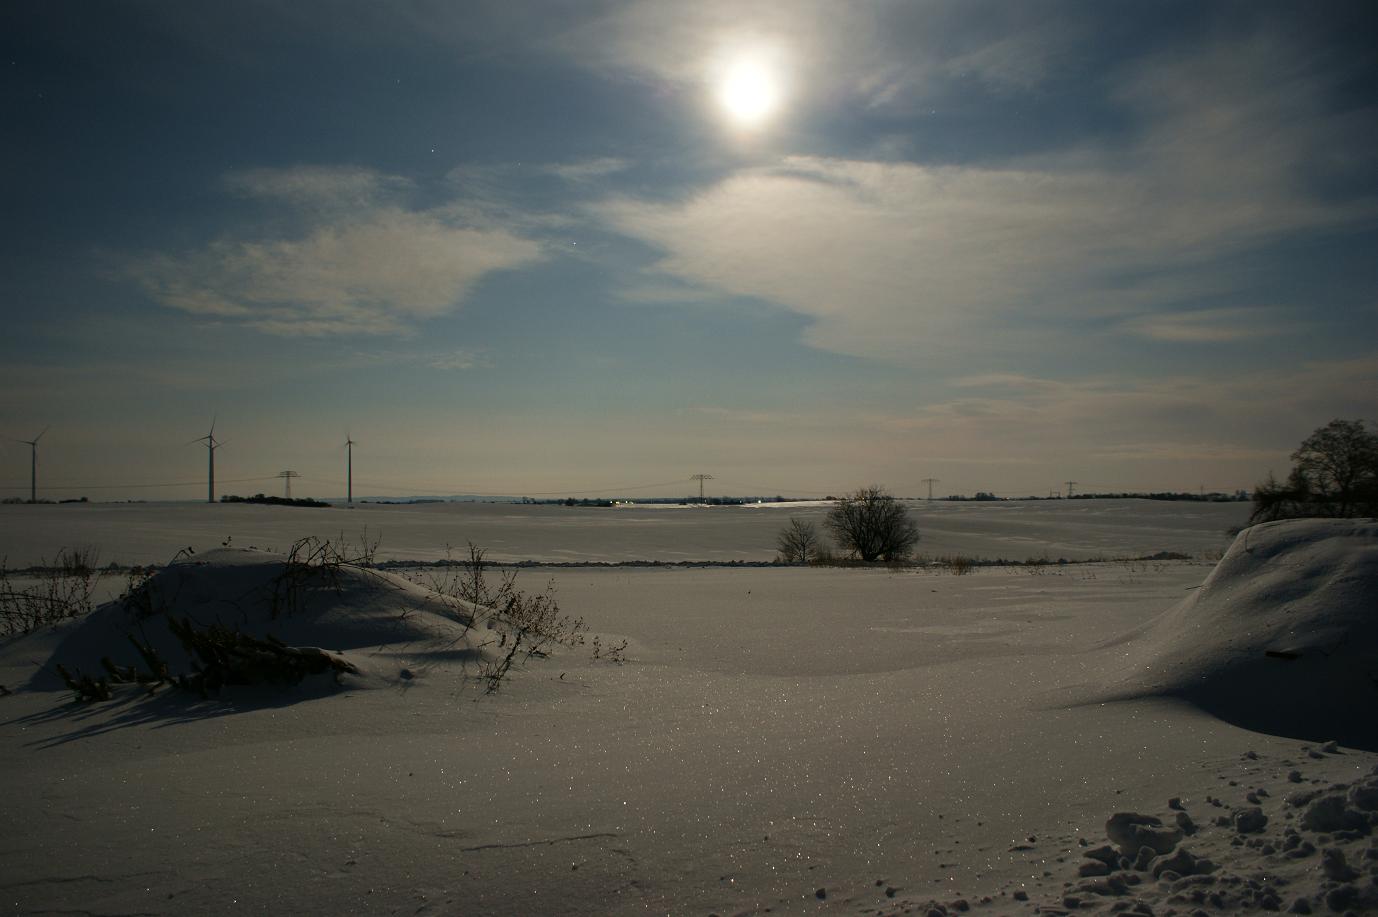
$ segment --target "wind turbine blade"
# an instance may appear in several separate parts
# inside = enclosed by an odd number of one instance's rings
[[[35,438],[31,443],[32,445],[36,445],[36,443],[47,433],[51,426],[47,426]]]

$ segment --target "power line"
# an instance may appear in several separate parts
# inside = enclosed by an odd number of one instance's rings
[[[725,488],[735,488],[745,492],[753,492],[759,494],[775,493],[780,494],[800,494],[814,496],[830,496],[838,492],[838,489],[826,490],[813,490],[800,488],[771,486],[724,481],[721,485]]]
[[[82,490],[113,489],[139,489],[169,487],[181,487],[200,486],[205,485],[206,481],[183,481],[181,482],[144,483],[114,484],[69,484],[61,483],[45,485],[45,490]],[[221,479],[221,483],[246,483],[271,480],[276,479],[276,475],[238,479]],[[29,485],[0,485],[0,489],[9,490],[21,490],[28,489]]]
[[[588,494],[618,493],[672,486],[685,483],[685,478],[672,481],[630,485],[617,485],[571,490],[544,492],[525,490],[511,490],[488,492],[472,490],[455,484],[437,485],[432,484],[362,481],[360,486],[396,494],[405,492],[418,493],[445,493],[492,497],[515,496],[574,496]],[[344,481],[304,476],[301,480],[335,486],[346,486]]]

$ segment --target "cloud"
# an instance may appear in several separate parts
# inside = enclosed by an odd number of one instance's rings
[[[279,169],[262,168],[232,171],[221,177],[225,189],[245,196],[274,201],[284,201],[300,207],[353,207],[374,205],[388,197],[411,188],[412,182],[399,176],[386,175],[367,168],[346,166],[299,166]]]
[[[434,369],[448,371],[464,371],[479,368],[488,367],[492,365],[480,352],[468,350],[458,350],[448,353],[424,358],[425,365]]]
[[[742,424],[754,427],[785,424],[797,425],[808,420],[807,416],[791,412],[781,412],[757,410],[749,410],[709,405],[689,406],[688,412],[709,418],[715,421],[733,424]]]
[[[582,67],[629,76],[669,89],[695,89],[712,82],[726,59],[744,51],[772,55],[793,95],[827,105],[911,108],[938,92],[940,84],[951,79],[973,79],[997,93],[1029,91],[1053,71],[1079,29],[1065,17],[1050,17],[1038,7],[1017,4],[983,8],[973,4],[920,4],[882,0],[861,4],[839,4],[833,0],[786,0],[782,2],[641,0],[607,4],[602,11],[543,41]]]
[[[401,350],[397,349],[373,349],[356,351],[339,361],[342,367],[422,367],[443,371],[463,371],[492,367],[493,363],[482,349],[454,348],[442,350],[416,349]]]
[[[1281,318],[1277,309],[1263,307],[1255,308],[1233,307],[1185,312],[1167,312],[1140,316],[1127,320],[1121,327],[1130,334],[1157,340],[1182,343],[1222,343],[1296,332],[1298,326]]]
[[[412,211],[381,201],[385,191],[401,186],[401,181],[361,169],[291,169],[233,173],[226,183],[245,193],[311,206],[304,231],[293,237],[218,240],[199,251],[179,255],[159,254],[137,260],[128,272],[164,305],[197,315],[243,323],[269,333],[289,335],[404,333],[422,321],[454,310],[474,286],[490,273],[523,267],[543,258],[542,246],[497,224],[463,220],[444,210]]]
[[[887,431],[907,453],[923,459],[937,443],[951,460],[1007,455],[1009,442],[1020,442],[1019,457],[1112,467],[1118,461],[1200,464],[1237,468],[1241,474],[1256,473],[1262,461],[1284,459],[1297,442],[1328,416],[1364,416],[1375,408],[1371,392],[1378,389],[1378,357],[1349,360],[1307,362],[1292,368],[1273,368],[1221,377],[1197,374],[1138,380],[1105,376],[1070,381],[1000,373],[984,374],[957,379],[949,396],[908,413],[875,413],[858,419],[868,428]]]
[[[940,165],[804,156],[740,170],[680,201],[610,198],[594,210],[612,229],[652,245],[661,255],[654,267],[665,275],[727,295],[757,297],[810,317],[806,340],[819,348],[868,357],[912,361],[995,346],[1025,347],[1087,319],[1118,320],[1130,334],[1197,342],[1232,340],[1243,334],[1240,314],[1212,311],[1135,323],[1132,317],[1243,291],[1219,263],[1313,231],[1346,231],[1378,216],[1378,202],[1370,197],[1340,197],[1320,191],[1333,170],[1348,168],[1330,152],[1354,147],[1359,125],[1347,115],[1325,113],[1330,75],[1302,64],[1300,52],[1273,38],[1194,48],[1191,53],[1145,61],[1117,85],[1115,96],[1135,127],[1131,142],[1103,148],[1085,147],[1002,165]]]
[[[1070,24],[1045,21],[1035,26],[979,43],[976,47],[943,61],[940,69],[945,75],[976,79],[987,88],[999,94],[1027,93],[1038,89],[1056,69],[1058,59],[1068,54],[1077,40],[1085,37]],[[916,89],[916,80],[910,79],[897,84],[911,92]]]
[[[643,240],[663,252],[656,269],[681,281],[728,295],[758,297],[814,318],[806,339],[820,348],[895,359],[938,344],[947,348],[975,321],[1036,309],[1065,309],[1068,277],[1094,284],[1096,275],[1150,260],[1160,253],[1136,253],[1130,223],[1108,199],[1125,196],[1112,177],[970,169],[797,157],[778,168],[746,169],[683,202],[663,203],[621,198],[602,203],[595,211],[616,230]]]
[[[628,160],[615,157],[600,157],[571,163],[554,164],[546,167],[547,171],[571,183],[582,183],[602,178],[628,169],[631,164]]]

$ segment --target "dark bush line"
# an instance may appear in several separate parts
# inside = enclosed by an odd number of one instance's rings
[[[291,498],[268,496],[260,493],[253,496],[245,497],[234,495],[223,495],[219,501],[223,503],[235,503],[303,507],[331,507],[332,504],[310,498]]]
[[[957,556],[920,557],[898,562],[868,562],[852,558],[835,557],[825,560],[811,561],[806,564],[776,560],[691,560],[669,561],[647,560],[605,561],[486,561],[487,565],[496,568],[550,568],[554,569],[643,568],[657,569],[698,568],[774,568],[829,567],[870,569],[883,568],[920,568],[945,565],[958,560],[977,566],[1059,566],[1098,563],[1114,563],[1160,561],[1188,561],[1196,559],[1191,555],[1179,552],[1162,551],[1153,554],[1128,556],[1097,556],[1089,558],[1034,558],[1018,559]],[[454,560],[389,560],[376,563],[376,569],[394,569],[461,566],[462,562]]]

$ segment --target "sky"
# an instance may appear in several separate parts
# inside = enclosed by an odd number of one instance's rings
[[[1076,480],[1076,491],[1237,490],[1290,467],[1289,452],[1332,417],[1378,420],[1378,9],[1372,2],[756,2],[87,2],[15,0],[0,7],[0,214],[0,496],[27,496],[35,435],[40,498],[205,499],[207,450],[193,441],[215,428],[217,493],[278,492],[278,471],[297,470],[294,495],[343,496],[349,437],[355,494],[674,495],[695,492],[692,474],[712,474],[709,493],[820,496],[877,483],[898,494],[945,493],[1049,494]]]

